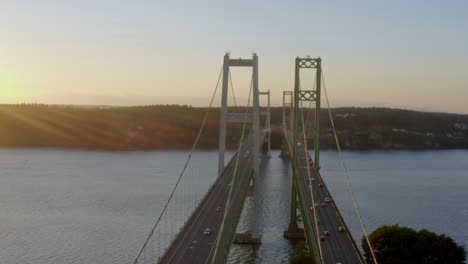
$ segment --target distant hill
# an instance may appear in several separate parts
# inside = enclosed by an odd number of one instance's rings
[[[158,149],[186,149],[191,147],[207,109],[187,106],[167,105],[128,107],[81,107],[75,106],[23,105],[0,105],[0,148],[71,148],[117,150]],[[337,108],[332,110],[342,147],[349,149],[435,149],[468,148],[468,115],[437,113],[430,113],[388,108]],[[216,148],[218,143],[219,108],[213,108],[210,113],[206,127],[199,143],[199,148]],[[327,110],[321,110],[321,143],[323,148],[334,148],[334,144]],[[229,124],[227,144],[230,149],[237,145],[240,136],[241,124]],[[272,123],[277,125],[281,124],[282,109],[276,106],[272,111]],[[281,144],[281,131],[277,129],[272,132],[272,147],[279,148]],[[314,116],[304,112],[305,116]]]

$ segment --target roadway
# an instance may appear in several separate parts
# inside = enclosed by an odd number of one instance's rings
[[[166,251],[160,260],[160,263],[210,263],[215,253],[216,238],[220,230],[222,223],[229,194],[231,187],[233,193],[231,203],[233,210],[228,210],[226,218],[230,224],[225,224],[220,243],[223,246],[230,244],[233,234],[224,235],[233,228],[235,233],[235,227],[232,226],[233,219],[237,219],[240,215],[239,204],[241,210],[246,191],[246,184],[250,184],[250,177],[253,166],[253,158],[250,150],[251,146],[251,136],[242,146],[239,153],[235,154],[213,185],[212,185],[202,201],[188,220],[179,234]],[[234,181],[230,184],[233,178],[236,158],[240,153],[238,167]],[[210,235],[204,235],[205,229],[211,229]],[[226,250],[220,246],[220,250]],[[220,212],[216,209],[221,207]]]
[[[309,219],[315,223],[313,216],[312,206],[315,206],[315,211],[317,215],[317,222],[319,237],[323,236],[325,240],[320,242],[323,258],[323,263],[344,263],[349,264],[360,263],[364,263],[358,248],[353,239],[339,211],[320,174],[315,169],[308,152],[305,152],[302,144],[296,146],[297,154],[297,178],[299,201],[299,206],[303,206],[301,212],[307,212],[308,216],[303,216],[303,220]],[[343,227],[345,231],[339,232],[338,227]],[[312,225],[313,233],[316,233],[315,225]],[[312,179],[309,186],[309,172]],[[329,202],[324,201],[326,198],[330,198]],[[325,235],[325,231],[328,231],[328,235]],[[313,202],[312,199],[311,193],[313,193]],[[311,165],[307,166],[308,161]]]

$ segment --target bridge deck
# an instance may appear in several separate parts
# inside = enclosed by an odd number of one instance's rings
[[[324,236],[325,240],[320,242],[321,244],[324,263],[344,263],[351,264],[364,262],[358,248],[353,239],[338,209],[321,176],[313,167],[313,165],[309,166],[310,172],[310,176],[315,180],[311,181],[312,186],[309,186],[308,170],[307,163],[310,159],[309,153],[305,153],[303,145],[299,146],[294,146],[297,150],[297,182],[299,200],[299,204],[302,208],[301,212],[307,214],[305,217],[303,214],[304,225],[309,224],[309,230],[313,229],[312,234],[307,234],[315,237],[316,229],[312,222],[314,220],[311,208],[315,206],[317,215],[319,236]],[[312,203],[311,190],[313,190],[314,200],[316,204]],[[345,229],[343,232],[337,231],[340,226]],[[329,236],[323,233],[328,230]],[[330,202],[325,201],[326,198],[330,198]],[[289,143],[290,151],[292,146]],[[308,219],[309,223],[306,223]]]
[[[250,177],[253,166],[253,162],[252,153],[249,153],[251,139],[246,143],[241,146],[240,153],[236,153],[207,193],[202,201],[188,220],[176,239],[172,243],[160,260],[160,263],[210,263],[214,257],[216,238],[220,230],[230,189],[230,182],[233,180],[236,156],[240,155],[238,167],[236,174],[235,180],[232,184],[232,210],[228,212],[227,218],[231,225],[233,220],[239,217],[240,211],[246,192],[246,181],[250,183]],[[234,234],[224,235],[223,231],[222,241],[220,243],[224,244],[231,243]],[[211,231],[210,235],[205,235],[204,232],[208,227]],[[225,224],[225,230],[232,227]],[[216,209],[221,206],[220,212]]]

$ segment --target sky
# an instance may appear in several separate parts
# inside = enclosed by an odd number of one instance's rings
[[[0,103],[31,103],[97,105],[185,104],[196,106],[207,106],[216,84],[225,52],[230,52],[232,58],[251,58],[253,51],[259,56],[259,86],[262,91],[270,90],[273,105],[281,105],[282,91],[294,88],[294,60],[296,56],[321,57],[325,82],[331,106],[384,106],[429,111],[468,113],[468,1],[358,1],[201,1],[196,1],[40,0],[0,0]],[[245,104],[248,97],[251,69],[232,69],[234,92],[238,104]],[[304,72],[301,87],[311,87],[314,76],[309,72]]]

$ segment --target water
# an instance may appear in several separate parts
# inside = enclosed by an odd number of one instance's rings
[[[418,229],[425,228],[433,232],[447,234],[468,249],[468,151],[453,150],[449,151],[427,151],[417,152],[413,151],[369,152],[346,152],[345,158],[349,168],[354,190],[365,220],[368,230],[372,231],[384,224],[398,224]],[[346,186],[343,174],[339,167],[337,152],[326,152],[324,156],[322,173],[325,177],[326,182],[337,201],[345,218],[350,222],[355,238],[361,238],[363,234],[356,231],[360,228],[356,217],[350,217],[348,208],[352,208],[349,195],[345,195]]]
[[[120,153],[65,150],[0,150],[0,263],[131,263],[162,208],[187,157],[187,152],[179,151],[124,152]],[[369,232],[383,224],[400,224],[418,229],[424,228],[451,236],[460,244],[468,246],[468,151],[433,151],[417,152],[394,151],[390,152],[346,152],[345,156],[353,182],[353,186]],[[244,214],[239,227],[241,231],[257,225],[256,231],[262,235],[262,243],[259,247],[233,246],[230,256],[230,263],[285,263],[295,248],[281,236],[288,223],[289,211],[290,168],[288,162],[278,158],[278,152],[272,152],[272,158],[265,163],[265,174],[261,176],[258,186],[261,190],[253,199],[246,202]],[[169,210],[176,222],[181,222],[186,215],[186,208],[195,206],[214,178],[217,153],[213,151],[203,151],[195,154],[177,196],[179,206]],[[357,219],[353,213],[342,172],[339,165],[336,152],[322,152],[322,173],[343,214],[358,241],[361,236]],[[163,225],[172,232],[176,232],[167,221]],[[261,210],[249,210],[256,207]]]

